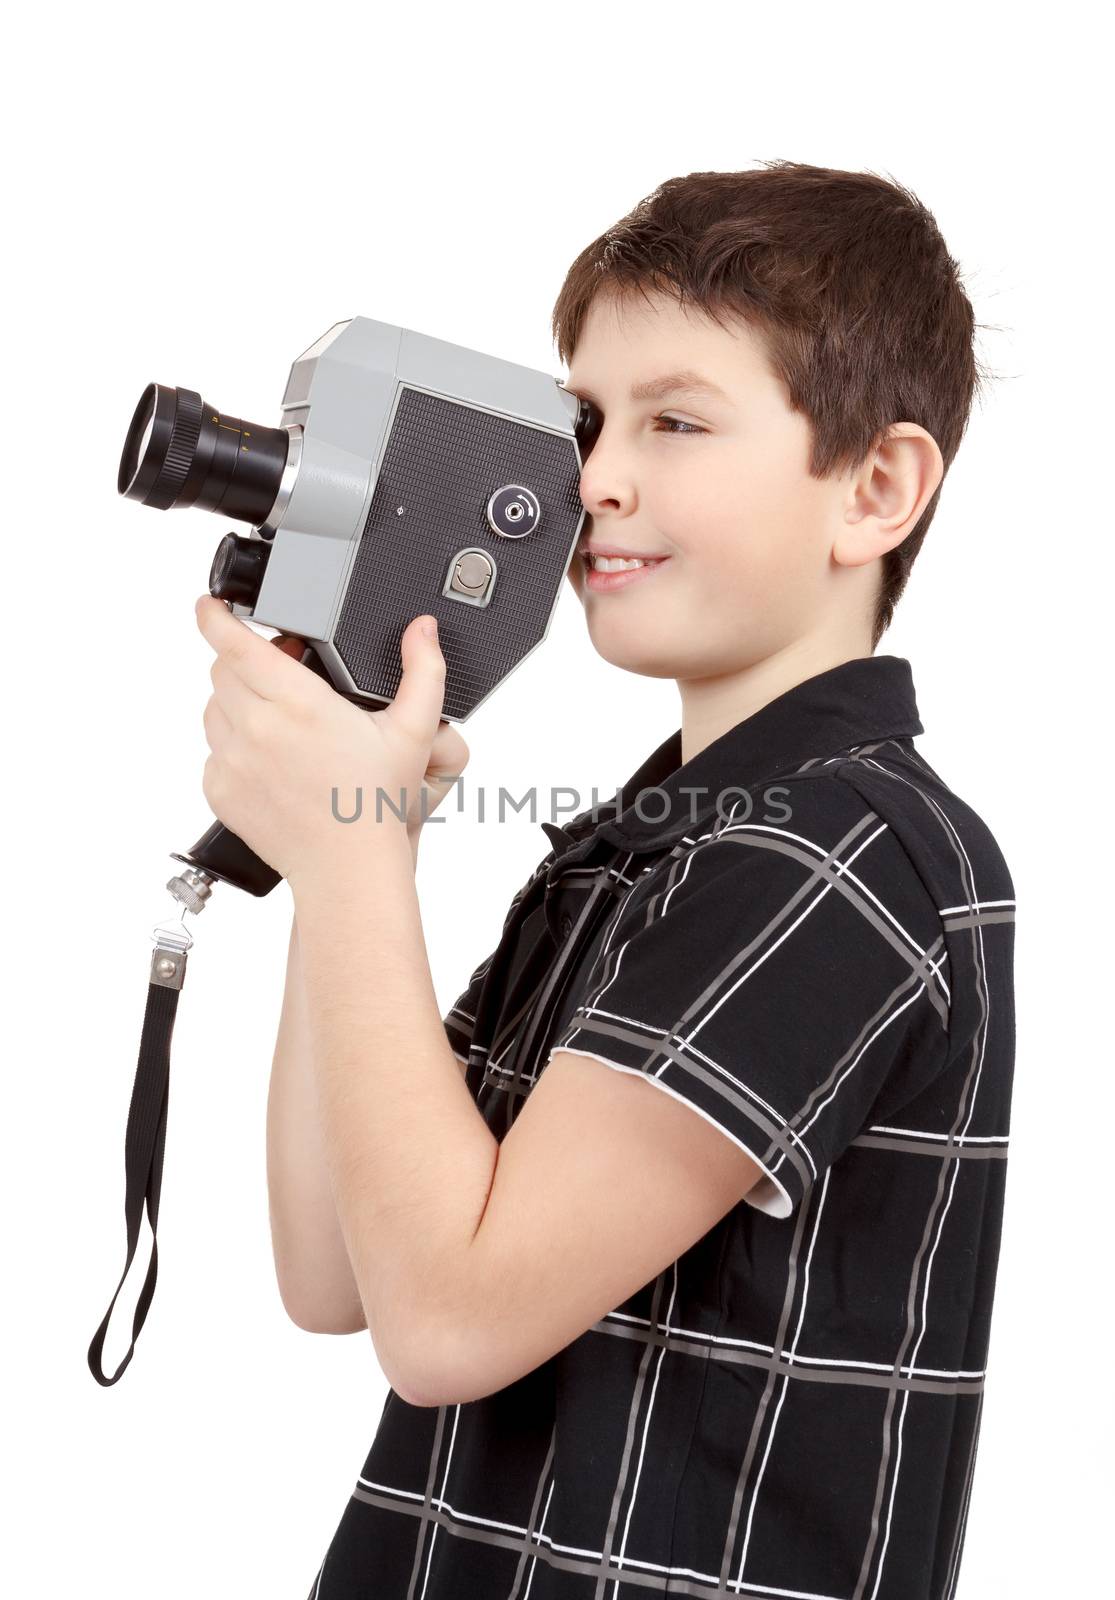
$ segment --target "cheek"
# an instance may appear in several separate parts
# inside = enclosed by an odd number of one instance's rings
[[[642,509],[648,514],[648,522],[682,553],[724,555],[731,552],[741,534],[764,519],[768,507],[778,500],[768,470],[761,460],[753,460],[750,452],[728,447],[725,441],[714,440],[677,443],[669,460],[644,486]]]
[[[790,583],[796,586],[813,567],[821,485],[809,476],[798,439],[774,438],[764,442],[767,447],[733,453],[731,457],[706,461],[699,472],[693,471],[688,484],[672,483],[662,511],[677,520],[658,523],[670,537],[675,529],[677,549],[688,561],[703,588],[738,589],[760,583],[768,593]]]

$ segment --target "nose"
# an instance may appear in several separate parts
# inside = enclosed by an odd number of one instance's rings
[[[637,497],[633,478],[628,464],[624,462],[605,426],[601,428],[583,465],[579,485],[580,498],[588,514],[594,517],[602,513],[625,514],[635,508]]]

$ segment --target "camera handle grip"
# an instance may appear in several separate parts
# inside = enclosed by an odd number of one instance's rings
[[[172,857],[202,870],[210,876],[244,890],[258,897],[268,894],[280,881],[281,875],[260,858],[242,839],[218,821],[213,824],[186,853],[171,852]]]

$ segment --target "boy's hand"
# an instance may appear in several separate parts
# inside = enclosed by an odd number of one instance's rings
[[[432,742],[420,793],[413,808],[413,815],[408,811],[408,832],[413,849],[416,853],[421,828],[452,788],[455,781],[464,771],[470,758],[469,747],[457,727],[442,720]]]
[[[462,775],[470,759],[470,750],[464,738],[455,726],[445,721],[441,721],[432,743],[420,795],[410,809],[407,825],[413,851],[416,853],[422,827],[451,790],[457,778]],[[294,636],[278,634],[271,642],[298,661],[305,647],[304,641]]]
[[[413,819],[408,815],[408,830],[413,848],[416,852],[422,827],[451,790],[456,779],[462,775],[470,759],[470,750],[464,738],[455,726],[442,720],[431,746],[421,793],[413,808]],[[270,642],[299,661],[305,646],[304,641],[294,636],[279,634]]]
[[[205,709],[204,723],[211,754],[205,765],[202,790],[215,815],[289,882],[340,866],[375,847],[375,830],[405,830],[413,852],[423,822],[444,797],[469,759],[464,738],[440,718],[444,694],[445,661],[435,637],[425,636],[420,618],[413,619],[402,635],[403,676],[394,700],[381,710],[368,711],[349,702],[299,660],[304,644],[290,635],[266,641],[233,616],[225,603],[205,594],[194,606],[199,629],[217,654],[210,672],[215,691]],[[383,794],[377,819],[377,788]]]

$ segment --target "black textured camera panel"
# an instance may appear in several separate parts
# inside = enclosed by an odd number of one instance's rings
[[[413,616],[434,613],[447,669],[443,717],[464,718],[542,637],[561,583],[583,510],[578,490],[580,471],[573,439],[417,390],[403,388],[374,495],[334,635],[335,644],[359,689],[389,699],[397,692],[401,674],[399,654],[402,633]],[[480,607],[450,599],[442,593],[453,555],[467,545],[490,553],[498,570],[489,605]],[[539,530],[519,539],[500,537],[487,525],[486,507],[493,492],[507,484],[521,484],[536,494],[541,510]]]

